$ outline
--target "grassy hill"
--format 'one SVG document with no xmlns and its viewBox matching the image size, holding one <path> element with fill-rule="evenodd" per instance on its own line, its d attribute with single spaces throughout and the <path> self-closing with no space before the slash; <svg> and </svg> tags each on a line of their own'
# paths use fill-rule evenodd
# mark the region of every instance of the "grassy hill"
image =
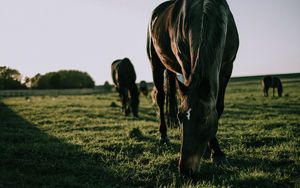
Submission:
<svg viewBox="0 0 300 188">
<path fill-rule="evenodd" d="M 195 181 L 183 178 L 179 175 L 177 167 L 180 149 L 180 129 L 169 130 L 170 144 L 161 146 L 158 141 L 159 136 L 156 109 L 149 98 L 141 97 L 140 112 L 141 119 L 123 116 L 119 108 L 109 107 L 112 102 L 119 103 L 116 93 L 85 95 L 14 97 L 0 99 L 0 187 L 157 187 L 161 186 L 174 187 L 293 187 L 300 187 L 300 152 L 299 148 L 300 142 L 300 74 L 294 76 L 282 78 L 284 90 L 283 97 L 263 97 L 259 78 L 237 79 L 233 78 L 228 86 L 225 103 L 225 111 L 220 121 L 218 136 L 221 146 L 228 156 L 231 166 L 218 166 L 209 161 L 203 161 L 200 178 Z"/>
</svg>

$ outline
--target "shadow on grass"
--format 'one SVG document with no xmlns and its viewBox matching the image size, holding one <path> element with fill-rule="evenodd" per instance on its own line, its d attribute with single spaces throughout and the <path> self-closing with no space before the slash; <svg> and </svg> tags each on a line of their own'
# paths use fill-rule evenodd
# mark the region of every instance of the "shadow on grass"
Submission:
<svg viewBox="0 0 300 188">
<path fill-rule="evenodd" d="M 282 177 L 274 181 L 273 177 L 271 177 L 267 174 L 263 176 L 257 175 L 252 176 L 248 175 L 243 178 L 236 179 L 233 183 L 238 187 L 264 187 L 268 188 L 279 187 L 294 187 L 298 176 L 299 178 L 299 174 L 297 170 L 288 173 L 292 176 L 288 178 L 283 178 L 283 174 L 285 174 L 286 169 L 299 169 L 300 167 L 296 162 L 290 159 L 286 159 L 283 157 L 279 160 L 275 160 L 263 158 L 245 156 L 235 160 L 233 165 L 240 169 L 245 170 L 249 172 L 253 171 L 254 172 L 274 173 L 276 171 L 281 174 Z"/>
<path fill-rule="evenodd" d="M 65 131 L 67 132 L 80 131 L 111 131 L 120 129 L 123 126 L 117 125 L 110 126 L 104 125 L 98 126 L 96 125 L 92 127 L 85 127 L 73 128 L 69 128 Z"/>
<path fill-rule="evenodd" d="M 241 144 L 245 145 L 246 148 L 257 148 L 265 146 L 270 147 L 271 147 L 282 144 L 289 141 L 289 139 L 285 137 L 273 136 L 274 137 L 268 136 L 266 136 L 262 137 L 257 134 L 250 134 L 252 135 L 247 135 L 246 139 L 242 140 L 242 142 Z"/>
<path fill-rule="evenodd" d="M 107 186 L 118 186 L 119 175 L 106 168 L 101 156 L 98 154 L 94 156 L 84 153 L 80 147 L 75 145 L 69 144 L 42 131 L 32 124 L 14 112 L 7 106 L 0 102 L 0 175 L 0 187 L 66 187 Z"/>
</svg>

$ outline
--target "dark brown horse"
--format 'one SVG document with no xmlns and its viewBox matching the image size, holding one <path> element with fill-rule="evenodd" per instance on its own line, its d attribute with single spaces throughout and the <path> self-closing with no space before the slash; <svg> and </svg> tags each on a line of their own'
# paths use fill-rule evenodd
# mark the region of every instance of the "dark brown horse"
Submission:
<svg viewBox="0 0 300 188">
<path fill-rule="evenodd" d="M 273 88 L 273 98 L 275 95 L 275 87 L 277 90 L 278 96 L 281 97 L 282 95 L 283 89 L 281 81 L 278 77 L 272 76 L 265 76 L 262 81 L 263 90 L 264 96 L 268 97 L 268 91 L 270 87 Z"/>
<path fill-rule="evenodd" d="M 139 89 L 141 93 L 145 96 L 148 96 L 148 91 L 149 93 L 148 89 L 148 85 L 147 82 L 142 80 L 139 85 Z"/>
<path fill-rule="evenodd" d="M 139 92 L 137 87 L 135 83 L 136 79 L 136 74 L 134 68 L 132 64 L 128 58 L 123 58 L 125 59 L 116 60 L 112 63 L 111 68 L 112 78 L 117 91 L 118 91 L 120 98 L 122 102 L 122 109 L 125 113 L 126 116 L 130 114 L 131 111 L 135 117 L 138 117 L 139 96 Z"/>
<path fill-rule="evenodd" d="M 179 75 L 183 83 L 178 79 L 177 80 L 181 97 L 181 105 L 178 114 L 179 122 L 182 128 L 182 136 L 181 155 L 179 165 L 180 172 L 185 175 L 192 176 L 199 170 L 200 160 L 206 152 L 210 152 L 211 156 L 213 160 L 221 161 L 226 160 L 225 155 L 220 148 L 216 136 L 218 121 L 224 109 L 224 97 L 226 87 L 232 73 L 233 61 L 235 60 L 239 44 L 238 34 L 234 19 L 226 1 L 227 0 L 174 0 L 165 2 L 160 5 L 153 11 L 148 30 L 148 39 L 147 48 L 148 56 L 152 66 L 152 71 L 154 83 L 157 89 L 157 102 L 159 107 L 161 142 L 168 142 L 164 108 L 165 98 L 168 104 L 167 109 L 169 112 L 167 119 L 169 124 L 176 123 L 176 99 L 175 95 L 176 89 L 176 76 Z M 164 92 L 164 73 L 165 69 L 168 75 L 167 78 L 167 93 Z"/>
</svg>

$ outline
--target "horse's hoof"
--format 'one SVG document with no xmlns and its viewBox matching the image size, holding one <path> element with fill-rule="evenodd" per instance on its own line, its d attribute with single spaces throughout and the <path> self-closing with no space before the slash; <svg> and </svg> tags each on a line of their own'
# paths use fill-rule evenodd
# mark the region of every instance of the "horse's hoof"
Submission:
<svg viewBox="0 0 300 188">
<path fill-rule="evenodd" d="M 170 142 L 169 141 L 168 137 L 161 137 L 160 140 L 161 145 L 162 144 L 166 144 Z"/>
<path fill-rule="evenodd" d="M 128 116 L 130 113 L 131 112 L 130 109 L 126 109 L 125 112 L 125 116 Z"/>
</svg>

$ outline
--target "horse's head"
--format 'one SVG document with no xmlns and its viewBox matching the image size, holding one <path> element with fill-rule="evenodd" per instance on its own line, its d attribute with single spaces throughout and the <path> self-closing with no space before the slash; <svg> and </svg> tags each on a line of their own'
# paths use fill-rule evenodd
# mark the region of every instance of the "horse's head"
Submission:
<svg viewBox="0 0 300 188">
<path fill-rule="evenodd" d="M 205 152 L 208 144 L 209 139 L 216 133 L 217 127 L 218 116 L 216 110 L 216 104 L 214 99 L 210 95 L 210 88 L 208 83 L 203 82 L 200 88 L 196 91 L 188 91 L 188 87 L 178 81 L 178 84 L 181 92 L 182 101 L 181 106 L 178 113 L 178 118 L 181 128 L 182 136 L 181 155 L 179 165 L 179 170 L 183 175 L 192 176 L 199 170 L 200 164 L 200 160 Z"/>
</svg>

